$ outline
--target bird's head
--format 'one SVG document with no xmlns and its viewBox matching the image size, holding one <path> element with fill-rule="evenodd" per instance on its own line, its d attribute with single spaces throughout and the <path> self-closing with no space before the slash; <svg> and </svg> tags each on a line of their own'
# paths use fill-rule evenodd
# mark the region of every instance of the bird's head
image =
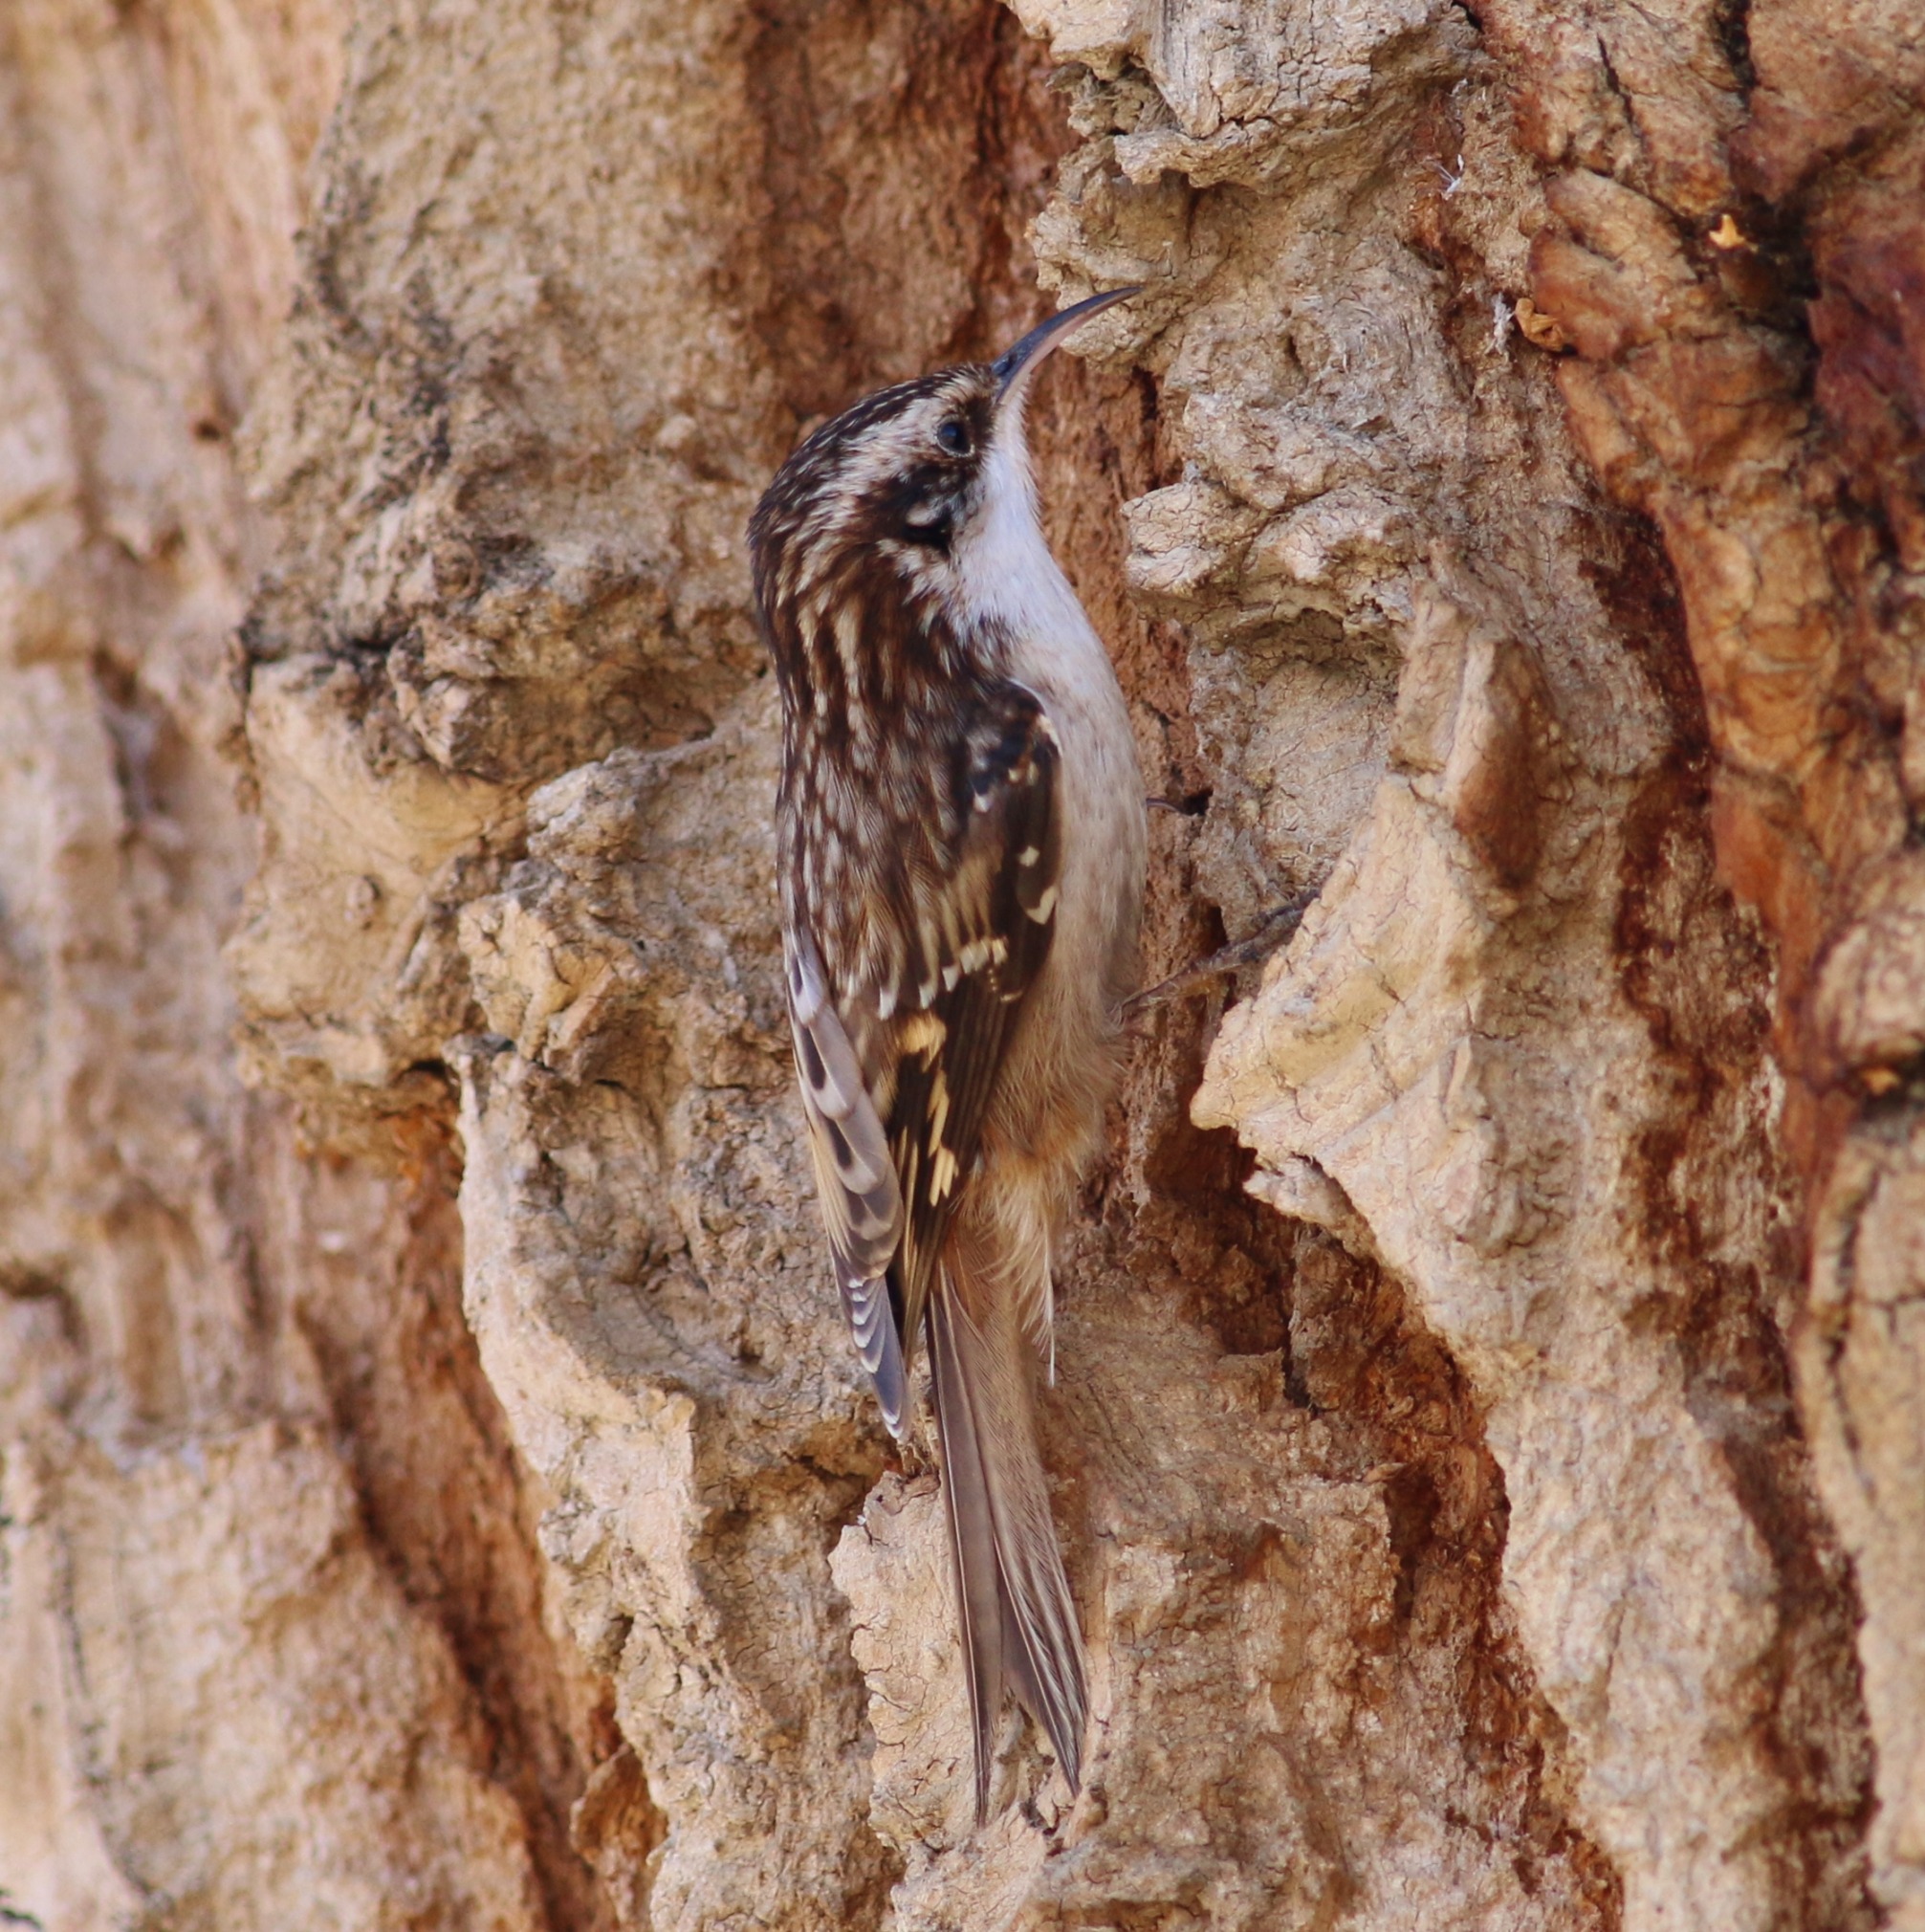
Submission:
<svg viewBox="0 0 1925 1932">
<path fill-rule="evenodd" d="M 810 598 L 854 558 L 890 562 L 911 590 L 933 590 L 952 575 L 961 553 L 1002 516 L 1035 516 L 1024 428 L 1024 404 L 1035 374 L 1047 356 L 1083 323 L 1139 290 L 1130 286 L 1093 296 L 1050 318 L 993 362 L 964 364 L 870 394 L 818 429 L 786 461 L 757 509 L 750 529 L 758 595 L 767 608 Z"/>
</svg>

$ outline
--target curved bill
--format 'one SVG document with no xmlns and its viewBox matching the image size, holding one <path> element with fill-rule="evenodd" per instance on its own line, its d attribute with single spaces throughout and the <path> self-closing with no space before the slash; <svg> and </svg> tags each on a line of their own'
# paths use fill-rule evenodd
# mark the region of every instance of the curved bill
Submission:
<svg viewBox="0 0 1925 1932">
<path fill-rule="evenodd" d="M 1109 307 L 1142 292 L 1143 285 L 1130 285 L 1091 296 L 1047 318 L 991 364 L 998 383 L 998 400 L 1010 396 L 1056 347 L 1086 320 Z"/>
</svg>

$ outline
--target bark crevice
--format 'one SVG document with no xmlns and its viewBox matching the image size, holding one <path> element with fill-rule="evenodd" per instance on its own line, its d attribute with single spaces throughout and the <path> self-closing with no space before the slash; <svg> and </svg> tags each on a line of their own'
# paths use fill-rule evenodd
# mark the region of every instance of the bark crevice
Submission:
<svg viewBox="0 0 1925 1932">
<path fill-rule="evenodd" d="M 488 10 L 297 0 L 266 11 L 25 0 L 0 36 L 0 1851 L 7 1907 L 52 1926 L 1179 1926 L 1838 1931 L 1925 1913 L 1921 1362 L 1925 628 L 1925 76 L 1904 0 L 1634 4 L 1374 0 L 1342 11 L 975 0 L 502 0 Z M 1062 1330 L 1044 1443 L 1093 1668 L 1087 1787 L 1073 1807 L 1012 1714 L 990 1829 L 975 1835 L 937 1488 L 881 1431 L 826 1284 L 788 1057 L 769 830 L 777 725 L 741 554 L 748 508 L 797 434 L 864 388 L 1008 343 L 1050 305 L 1128 280 L 1148 287 L 1051 364 L 1032 423 L 1049 533 L 1120 668 L 1155 810 L 1146 977 L 1179 973 L 1314 887 L 1298 931 L 1258 966 L 1148 1013 L 1061 1270 Z"/>
</svg>

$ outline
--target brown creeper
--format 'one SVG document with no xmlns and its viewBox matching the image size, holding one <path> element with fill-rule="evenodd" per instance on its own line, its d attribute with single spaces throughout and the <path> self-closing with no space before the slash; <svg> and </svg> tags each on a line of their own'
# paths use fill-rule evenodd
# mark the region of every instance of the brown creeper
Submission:
<svg viewBox="0 0 1925 1932">
<path fill-rule="evenodd" d="M 823 1215 L 847 1317 L 890 1430 L 904 1435 L 909 1362 L 926 1321 L 973 1721 L 977 1819 L 987 1812 L 993 1733 L 1006 1683 L 1047 1730 L 1071 1789 L 1078 1787 L 1086 1702 L 1080 1636 L 1061 1564 L 1034 1430 L 1033 1375 L 1052 1345 L 1051 1247 L 1118 1075 L 1121 1004 L 1132 989 L 1147 846 L 1144 796 L 1127 711 L 1109 660 L 1040 534 L 1022 421 L 1026 388 L 1044 357 L 1083 320 L 1136 290 L 1097 296 L 1045 321 L 993 364 L 955 367 L 870 395 L 812 434 L 781 468 L 750 524 L 755 597 L 785 706 L 778 840 L 789 1009 Z"/>
</svg>

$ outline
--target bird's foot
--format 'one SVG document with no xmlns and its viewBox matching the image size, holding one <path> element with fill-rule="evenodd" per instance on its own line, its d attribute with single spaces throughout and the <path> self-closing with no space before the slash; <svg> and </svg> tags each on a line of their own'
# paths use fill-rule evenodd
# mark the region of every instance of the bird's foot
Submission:
<svg viewBox="0 0 1925 1932">
<path fill-rule="evenodd" d="M 1245 967 L 1258 963 L 1292 939 L 1305 911 L 1317 893 L 1307 888 L 1270 911 L 1252 933 L 1132 997 L 1124 1006 L 1125 1023 L 1131 1022 L 1169 1001 L 1200 989 Z"/>
</svg>

